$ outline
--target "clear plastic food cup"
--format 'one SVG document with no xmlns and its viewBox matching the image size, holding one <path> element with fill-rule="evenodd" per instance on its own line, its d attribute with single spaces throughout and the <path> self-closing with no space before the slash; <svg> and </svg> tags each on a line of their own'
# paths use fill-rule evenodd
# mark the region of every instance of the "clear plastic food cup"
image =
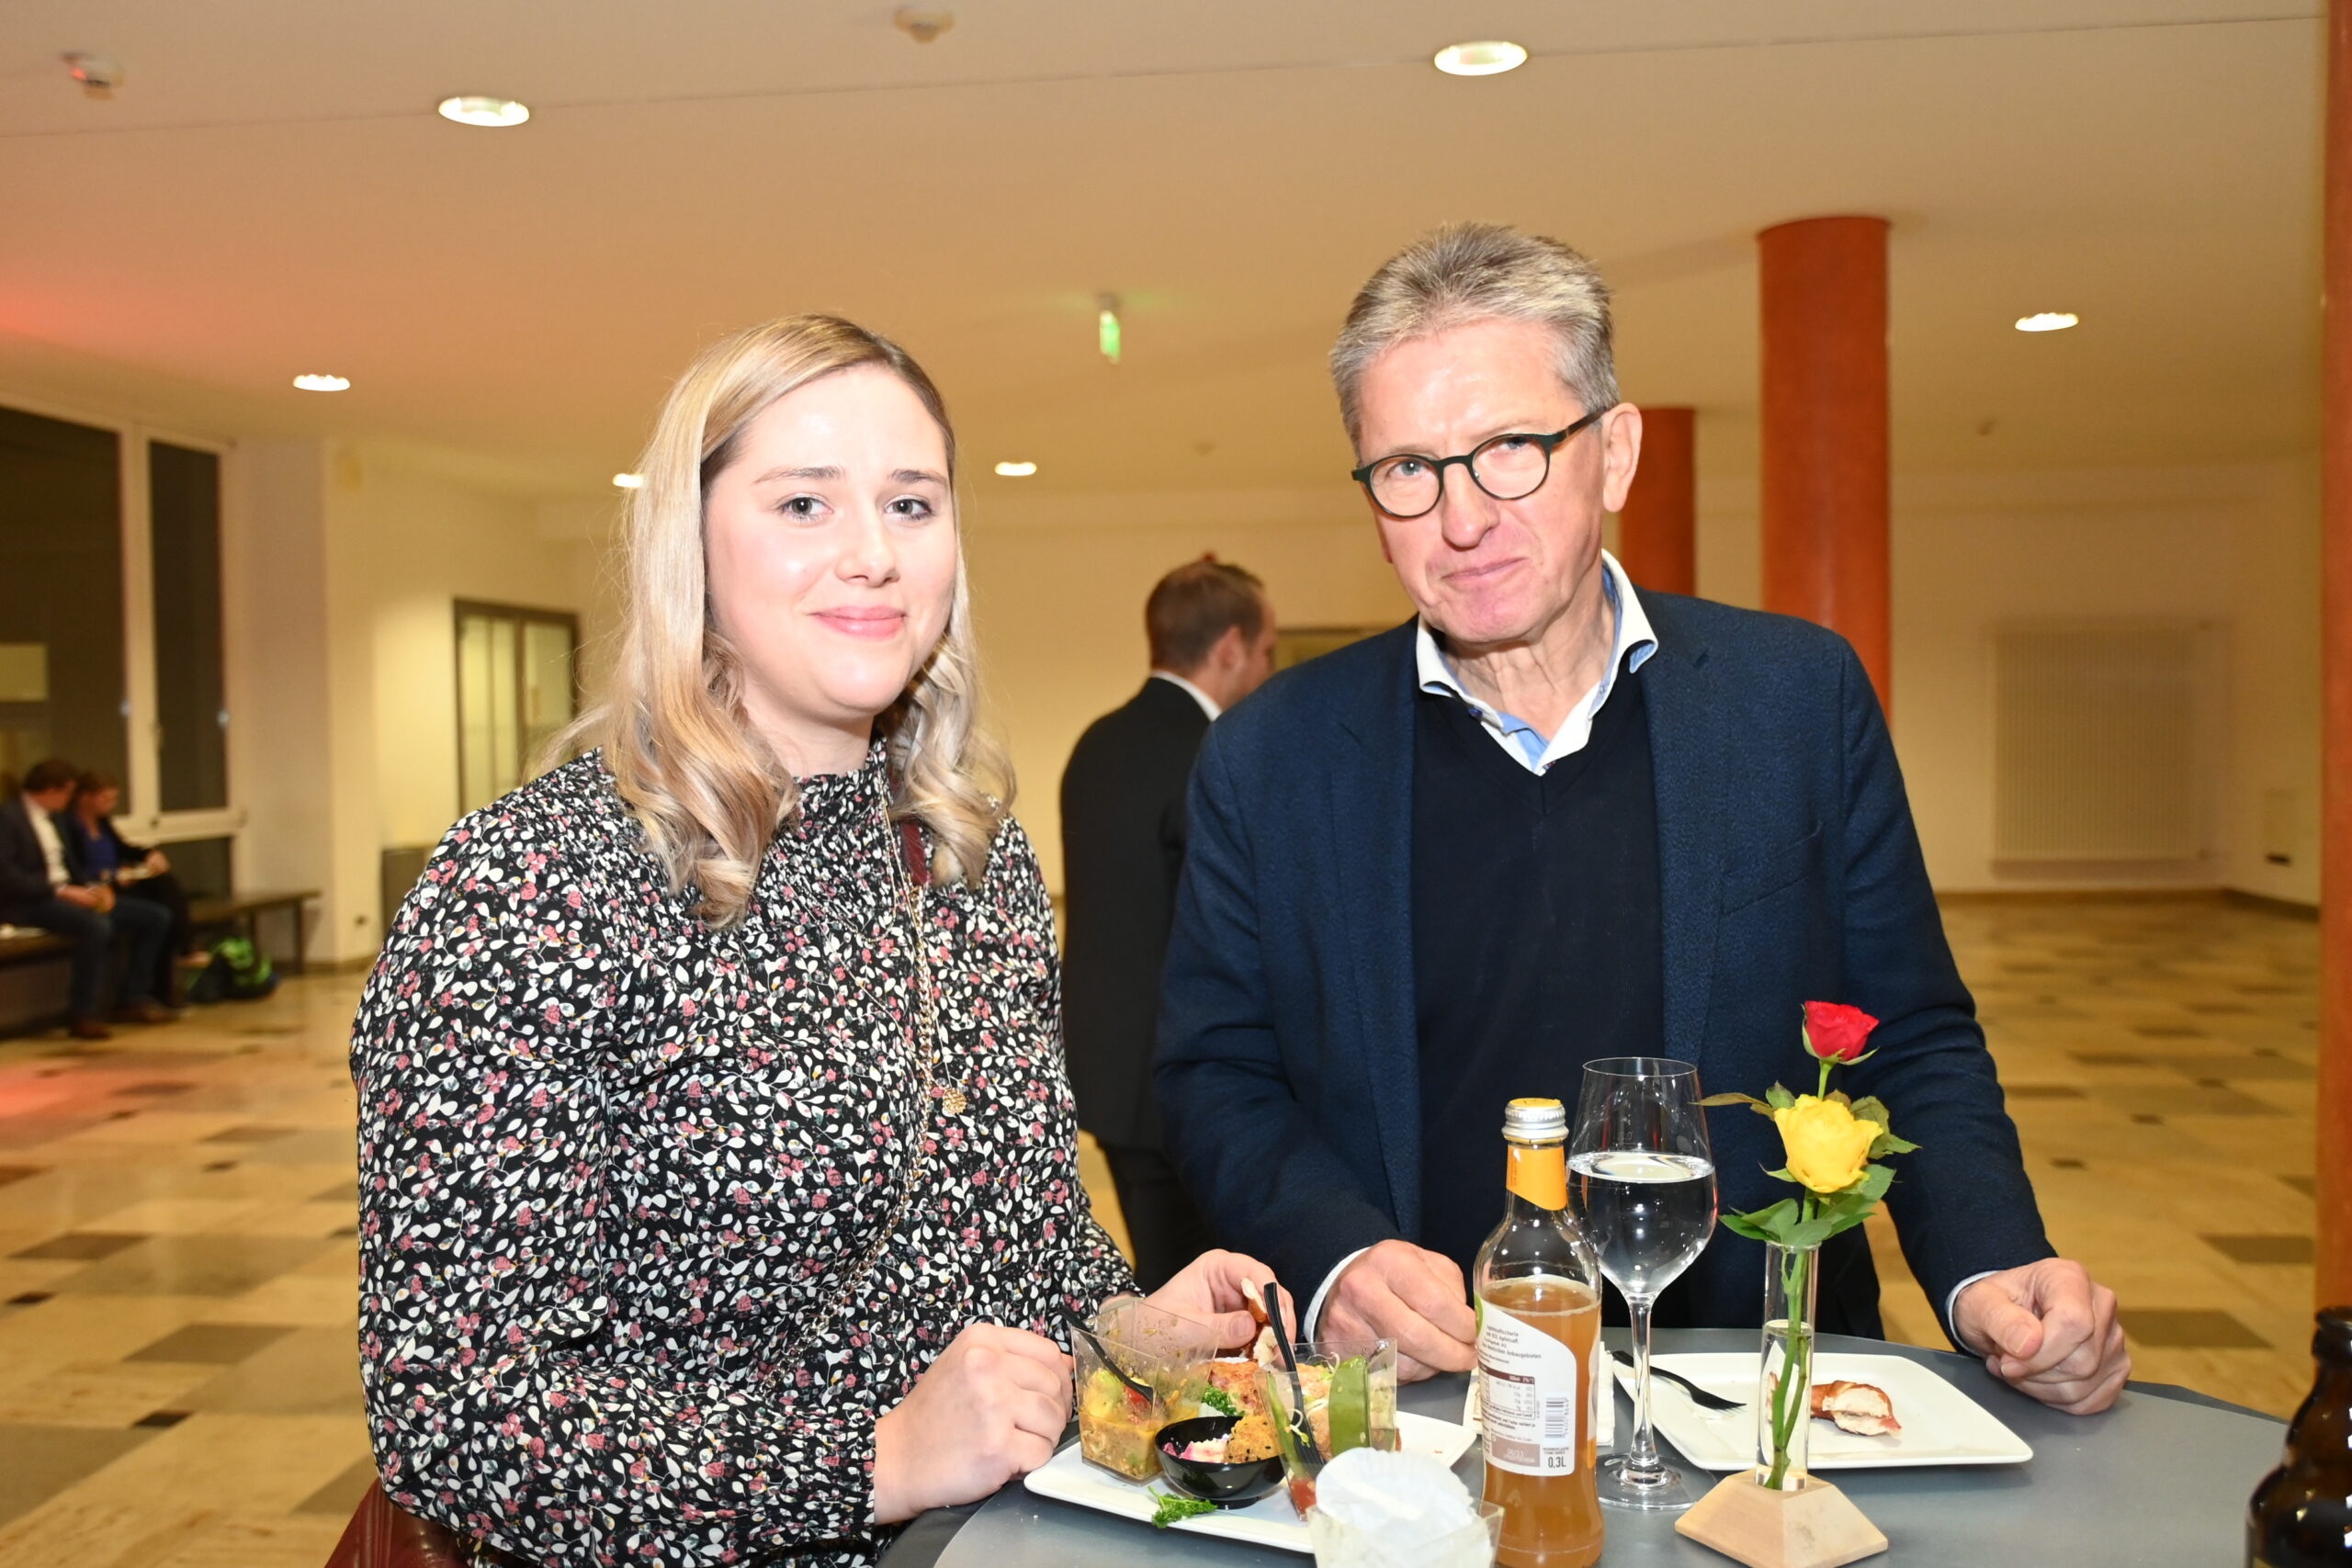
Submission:
<svg viewBox="0 0 2352 1568">
<path fill-rule="evenodd" d="M 1160 1474 L 1154 1441 L 1159 1427 L 1198 1413 L 1195 1367 L 1216 1353 L 1214 1332 L 1203 1323 L 1155 1307 L 1138 1297 L 1122 1296 L 1103 1303 L 1091 1326 L 1119 1369 L 1152 1391 L 1146 1396 L 1122 1381 L 1084 1336 L 1072 1336 L 1080 1446 L 1083 1458 L 1128 1479 L 1148 1482 Z"/>
<path fill-rule="evenodd" d="M 1328 1340 L 1294 1348 L 1298 1365 L 1299 1393 L 1306 1398 L 1305 1425 L 1309 1440 L 1302 1442 L 1295 1434 L 1293 1413 L 1297 1402 L 1289 1371 L 1280 1364 L 1261 1371 L 1261 1384 L 1281 1443 L 1286 1483 L 1294 1506 L 1303 1517 L 1314 1501 L 1314 1483 L 1323 1465 L 1339 1453 L 1360 1446 L 1390 1451 L 1398 1449 L 1396 1344 L 1393 1339 L 1353 1341 Z"/>
</svg>

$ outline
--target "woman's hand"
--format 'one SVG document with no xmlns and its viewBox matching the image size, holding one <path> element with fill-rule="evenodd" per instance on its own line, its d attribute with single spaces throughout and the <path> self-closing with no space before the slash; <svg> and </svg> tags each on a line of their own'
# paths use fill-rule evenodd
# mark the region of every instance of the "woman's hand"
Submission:
<svg viewBox="0 0 2352 1568">
<path fill-rule="evenodd" d="M 1072 1394 L 1069 1358 L 1052 1341 L 1023 1330 L 977 1323 L 966 1328 L 918 1380 L 907 1398 L 876 1423 L 873 1497 L 876 1523 L 902 1522 L 929 1508 L 977 1501 L 1050 1459 L 1069 1417 Z"/>
<path fill-rule="evenodd" d="M 1246 1255 L 1216 1249 L 1203 1254 L 1146 1300 L 1154 1305 L 1204 1322 L 1216 1330 L 1220 1348 L 1246 1346 L 1256 1337 L 1258 1322 L 1249 1310 L 1254 1303 L 1262 1311 L 1264 1283 L 1275 1278 L 1271 1269 Z M 1286 1290 L 1279 1296 L 1283 1320 L 1280 1331 L 1295 1336 L 1295 1308 Z"/>
<path fill-rule="evenodd" d="M 170 871 L 170 863 L 163 850 L 157 849 L 150 852 L 142 863 L 144 871 L 151 875 L 161 875 Z"/>
</svg>

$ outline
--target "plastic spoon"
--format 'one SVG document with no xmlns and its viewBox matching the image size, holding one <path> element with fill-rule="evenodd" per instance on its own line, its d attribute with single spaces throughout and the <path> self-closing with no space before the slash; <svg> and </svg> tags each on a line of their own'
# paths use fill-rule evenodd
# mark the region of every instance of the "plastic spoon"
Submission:
<svg viewBox="0 0 2352 1568">
<path fill-rule="evenodd" d="M 1296 1361 L 1289 1333 L 1282 1327 L 1278 1282 L 1270 1280 L 1263 1287 L 1268 1321 L 1275 1326 L 1276 1343 L 1293 1391 L 1293 1401 L 1290 1424 L 1306 1451 L 1316 1452 Z"/>
<path fill-rule="evenodd" d="M 1091 1346 L 1102 1364 L 1133 1392 L 1148 1400 L 1156 1397 L 1156 1391 L 1149 1385 L 1136 1379 L 1125 1371 L 1110 1354 L 1097 1335 L 1073 1313 L 1065 1308 L 1059 1314 L 1074 1335 L 1081 1337 Z"/>
</svg>

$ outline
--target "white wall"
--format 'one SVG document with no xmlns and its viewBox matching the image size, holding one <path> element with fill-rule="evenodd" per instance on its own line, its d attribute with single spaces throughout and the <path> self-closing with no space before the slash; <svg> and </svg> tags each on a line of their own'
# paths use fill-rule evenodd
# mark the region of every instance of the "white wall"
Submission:
<svg viewBox="0 0 2352 1568">
<path fill-rule="evenodd" d="M 2226 544 L 2232 585 L 2235 654 L 2230 696 L 2232 731 L 2222 810 L 2228 852 L 2227 886 L 2312 905 L 2319 897 L 2321 576 L 2319 480 L 2315 457 L 2268 466 L 2234 513 Z M 2273 791 L 2288 791 L 2291 798 L 2290 864 L 2274 865 L 2264 857 L 2264 796 Z"/>
<path fill-rule="evenodd" d="M 2317 901 L 2318 703 L 2317 502 L 2315 471 L 2309 461 L 2233 467 L 1898 477 L 1894 491 L 1893 728 L 1932 877 L 1943 890 L 2136 885 L 2132 873 L 2038 879 L 1996 865 L 1993 851 L 1993 631 L 2002 621 L 2045 617 L 2167 616 L 2210 624 L 2222 649 L 2223 725 L 2206 763 L 2215 805 L 2214 855 L 2202 869 L 2164 881 L 2232 886 L 2302 902 Z M 1700 592 L 1749 605 L 1758 602 L 1760 564 L 1753 476 L 1717 477 L 1701 482 Z M 2292 791 L 2302 839 L 2287 867 L 2267 863 L 2259 844 L 2265 791 Z"/>
<path fill-rule="evenodd" d="M 1264 580 L 1281 624 L 1391 626 L 1411 614 L 1381 553 L 1359 494 L 1350 488 L 1023 499 L 985 478 L 966 505 L 967 551 L 990 721 L 1009 743 L 1019 782 L 1014 811 L 1035 842 L 1048 887 L 1062 887 L 1057 795 L 1061 771 L 1086 724 L 1132 696 L 1149 671 L 1142 607 L 1151 585 L 1169 570 L 1209 551 Z"/>
<path fill-rule="evenodd" d="M 588 581 L 601 540 L 545 526 L 539 502 L 469 486 L 379 449 L 343 446 L 336 453 L 330 495 L 331 528 L 352 553 L 347 579 L 356 626 L 366 630 L 373 728 L 368 790 L 379 846 L 434 843 L 459 814 L 453 601 L 466 599 L 580 613 L 589 608 Z"/>
<path fill-rule="evenodd" d="M 328 887 L 339 817 L 351 809 L 335 787 L 332 757 L 322 741 L 334 726 L 334 702 L 325 649 L 329 645 L 325 451 L 315 439 L 244 442 L 225 462 L 222 551 L 225 673 L 231 801 L 246 812 L 248 827 L 235 838 L 232 870 L 244 888 Z M 344 922 L 338 910 L 324 908 L 312 912 L 313 939 Z"/>
<path fill-rule="evenodd" d="M 1932 878 L 1944 890 L 2138 885 L 2131 874 L 2022 877 L 1993 857 L 1993 630 L 2005 620 L 2067 616 L 2179 616 L 2211 624 L 2224 652 L 2223 728 L 2206 761 L 2215 806 L 2213 858 L 2171 883 L 2233 886 L 2305 903 L 2317 901 L 2318 703 L 2317 501 L 2315 466 L 2308 462 L 2165 469 L 1905 476 L 1896 484 L 1894 530 L 1894 731 Z M 970 570 L 993 720 L 1011 742 L 1022 786 L 1015 810 L 1036 840 L 1049 886 L 1060 887 L 1057 784 L 1070 748 L 1088 721 L 1127 698 L 1145 674 L 1142 599 L 1160 572 L 1207 549 L 1260 573 L 1285 624 L 1388 624 L 1409 614 L 1355 493 L 1346 489 L 1023 499 L 1004 481 L 985 479 L 967 506 Z M 1760 595 L 1755 476 L 1715 469 L 1700 476 L 1700 592 L 1752 606 Z M 2292 791 L 2301 841 L 2285 867 L 2265 862 L 2260 842 L 2265 792 Z"/>
<path fill-rule="evenodd" d="M 454 600 L 474 599 L 582 612 L 584 635 L 594 635 L 601 602 L 592 589 L 604 542 L 598 509 L 586 515 L 486 486 L 425 454 L 378 446 L 297 439 L 247 444 L 236 452 L 225 525 L 233 792 L 250 818 L 237 843 L 236 872 L 241 886 L 310 886 L 322 891 L 311 930 L 312 952 L 326 960 L 365 957 L 380 942 L 380 854 L 389 846 L 435 843 L 458 815 Z"/>
</svg>

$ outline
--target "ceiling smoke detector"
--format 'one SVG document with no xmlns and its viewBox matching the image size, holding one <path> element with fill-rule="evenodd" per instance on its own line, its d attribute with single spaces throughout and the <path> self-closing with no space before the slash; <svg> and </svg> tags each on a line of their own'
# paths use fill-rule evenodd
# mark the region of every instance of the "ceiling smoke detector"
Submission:
<svg viewBox="0 0 2352 1568">
<path fill-rule="evenodd" d="M 86 52 L 75 51 L 64 54 L 62 58 L 70 75 L 81 85 L 86 96 L 99 99 L 110 98 L 114 91 L 124 80 L 125 73 L 121 63 L 109 58 Z"/>
<path fill-rule="evenodd" d="M 895 27 L 918 43 L 929 44 L 953 27 L 955 19 L 951 12 L 905 5 L 896 10 L 892 18 Z"/>
</svg>

